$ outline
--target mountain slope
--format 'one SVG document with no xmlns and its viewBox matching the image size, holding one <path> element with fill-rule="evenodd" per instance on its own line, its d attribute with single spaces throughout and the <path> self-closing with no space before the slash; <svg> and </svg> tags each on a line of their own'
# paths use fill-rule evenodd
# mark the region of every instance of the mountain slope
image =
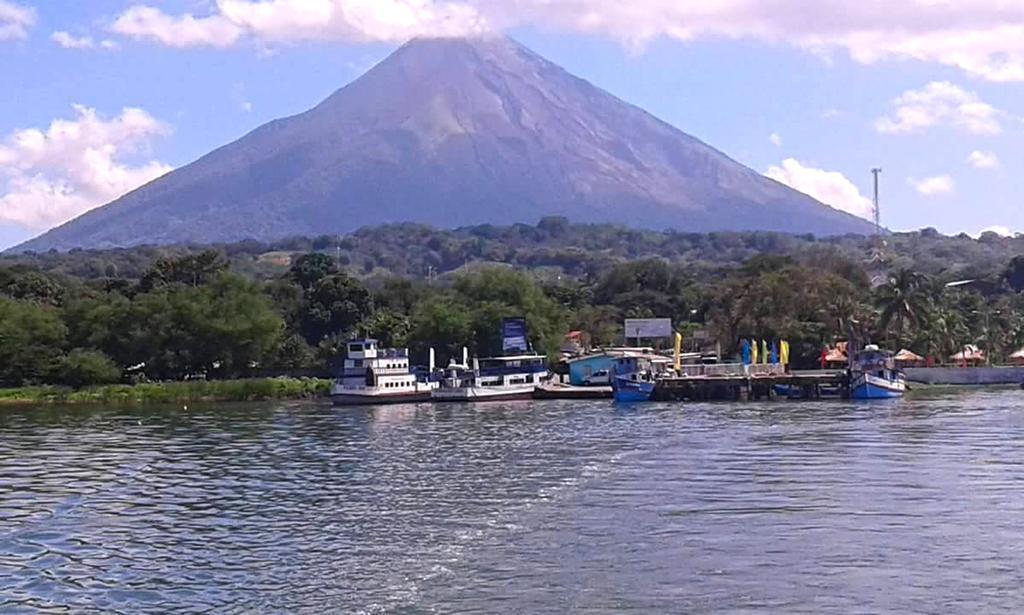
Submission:
<svg viewBox="0 0 1024 615">
<path fill-rule="evenodd" d="M 694 230 L 770 230 L 818 234 L 869 233 L 869 223 L 831 208 L 743 166 L 696 139 L 572 75 L 507 38 L 480 39 L 422 39 L 409 42 L 368 73 L 306 113 L 270 123 L 176 171 L 18 247 L 18 251 L 137 245 L 143 243 L 214 242 L 342 233 L 367 225 L 406 220 L 446 227 L 483 223 L 533 222 L 546 215 L 562 215 L 581 222 L 612 221 L 639 227 Z"/>
</svg>

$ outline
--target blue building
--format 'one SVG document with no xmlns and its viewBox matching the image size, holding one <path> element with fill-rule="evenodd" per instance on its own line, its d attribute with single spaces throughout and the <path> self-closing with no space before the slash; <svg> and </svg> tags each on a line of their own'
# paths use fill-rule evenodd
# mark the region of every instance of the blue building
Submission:
<svg viewBox="0 0 1024 615">
<path fill-rule="evenodd" d="M 569 369 L 569 378 L 570 384 L 576 386 L 599 385 L 610 385 L 608 374 L 615 359 L 625 356 L 646 356 L 653 355 L 654 351 L 650 348 L 610 348 L 573 358 L 567 361 Z M 658 356 L 657 359 L 667 362 L 670 360 Z"/>
</svg>

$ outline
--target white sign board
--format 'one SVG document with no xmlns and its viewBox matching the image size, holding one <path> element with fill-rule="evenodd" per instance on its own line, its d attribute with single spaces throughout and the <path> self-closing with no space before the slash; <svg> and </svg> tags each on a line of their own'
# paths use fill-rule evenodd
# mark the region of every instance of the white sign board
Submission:
<svg viewBox="0 0 1024 615">
<path fill-rule="evenodd" d="M 673 336 L 672 319 L 625 319 L 625 336 L 627 339 L 648 338 L 667 338 Z"/>
</svg>

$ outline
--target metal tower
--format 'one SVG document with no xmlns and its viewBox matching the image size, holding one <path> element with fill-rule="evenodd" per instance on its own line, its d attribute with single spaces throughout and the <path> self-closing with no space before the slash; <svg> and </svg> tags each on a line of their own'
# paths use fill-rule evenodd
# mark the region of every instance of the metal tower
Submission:
<svg viewBox="0 0 1024 615">
<path fill-rule="evenodd" d="M 873 168 L 871 171 L 874 177 L 874 220 L 876 228 L 876 234 L 881 236 L 881 220 L 879 194 L 879 177 L 882 172 L 882 168 Z"/>
</svg>

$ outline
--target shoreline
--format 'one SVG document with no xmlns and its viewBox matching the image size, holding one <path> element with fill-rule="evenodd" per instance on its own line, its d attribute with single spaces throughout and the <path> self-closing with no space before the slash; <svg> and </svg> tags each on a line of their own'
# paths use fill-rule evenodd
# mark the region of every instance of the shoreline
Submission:
<svg viewBox="0 0 1024 615">
<path fill-rule="evenodd" d="M 308 378 L 255 378 L 218 381 L 198 381 L 147 383 L 132 385 L 102 385 L 75 390 L 69 387 L 51 386 L 39 386 L 8 389 L 0 389 L 0 407 L 5 406 L 37 404 L 42 405 L 72 405 L 109 404 L 126 405 L 193 402 L 240 402 L 315 399 L 329 398 L 331 381 L 326 379 Z"/>
</svg>

